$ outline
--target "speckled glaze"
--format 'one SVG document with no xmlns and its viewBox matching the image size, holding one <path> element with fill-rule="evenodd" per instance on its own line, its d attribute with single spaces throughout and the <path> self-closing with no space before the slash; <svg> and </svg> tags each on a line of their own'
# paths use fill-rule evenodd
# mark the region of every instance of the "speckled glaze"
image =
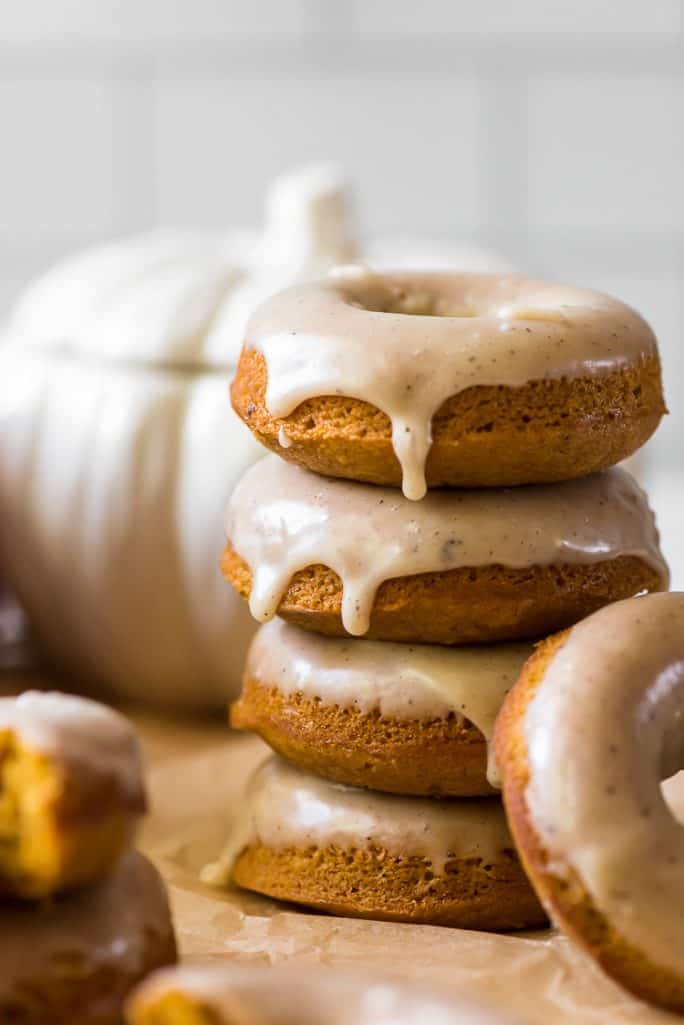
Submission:
<svg viewBox="0 0 684 1025">
<path fill-rule="evenodd" d="M 233 867 L 242 850 L 256 842 L 276 848 L 332 845 L 342 848 L 376 845 L 400 857 L 423 857 L 429 861 L 435 875 L 442 874 L 448 859 L 480 858 L 492 862 L 513 846 L 502 805 L 493 799 L 442 800 L 389 795 L 328 782 L 306 773 L 275 756 L 262 764 L 252 778 L 227 845 L 218 862 L 205 868 L 202 878 L 211 885 L 224 886 L 230 881 Z"/>
<path fill-rule="evenodd" d="M 530 776 L 525 798 L 533 827 L 548 852 L 548 871 L 562 878 L 574 870 L 593 901 L 619 935 L 642 953 L 650 963 L 665 966 L 681 976 L 684 940 L 684 827 L 674 818 L 663 797 L 660 782 L 684 767 L 684 594 L 671 593 L 632 599 L 607 606 L 576 626 L 550 662 L 526 711 L 524 727 Z"/>
<path fill-rule="evenodd" d="M 669 576 L 659 548 L 658 532 L 645 495 L 627 472 L 618 467 L 574 482 L 509 489 L 432 491 L 418 504 L 404 498 L 398 490 L 323 478 L 269 455 L 245 473 L 233 494 L 227 516 L 227 539 L 252 570 L 251 614 L 262 623 L 274 616 L 293 574 L 310 565 L 323 564 L 336 571 L 343 583 L 342 622 L 349 635 L 360 636 L 367 632 L 377 587 L 388 579 L 422 573 L 496 564 L 517 568 L 563 563 L 590 564 L 624 555 L 636 555 L 657 570 L 665 587 Z"/>
<path fill-rule="evenodd" d="M 324 637 L 295 628 L 276 618 L 259 629 L 248 654 L 245 676 L 266 687 L 275 688 L 285 694 L 301 693 L 309 700 L 319 700 L 322 704 L 356 708 L 365 714 L 377 710 L 385 717 L 414 720 L 444 718 L 451 714 L 473 723 L 485 737 L 490 755 L 487 772 L 490 785 L 499 785 L 490 745 L 495 719 L 505 695 L 515 682 L 524 662 L 533 650 L 531 644 L 507 644 L 453 648 L 437 645 L 419 645 Z"/>
<path fill-rule="evenodd" d="M 248 322 L 245 345 L 264 355 L 268 373 L 266 404 L 272 416 L 286 417 L 304 400 L 327 395 L 347 396 L 369 402 L 391 418 L 394 451 L 402 468 L 404 493 L 409 499 L 420 500 L 426 492 L 425 464 L 431 443 L 432 417 L 448 398 L 475 385 L 518 387 L 535 380 L 603 374 L 623 368 L 657 352 L 654 334 L 638 313 L 622 303 L 599 293 L 513 275 L 437 272 L 377 274 L 354 266 L 340 269 L 324 281 L 292 287 L 262 303 Z"/>
</svg>

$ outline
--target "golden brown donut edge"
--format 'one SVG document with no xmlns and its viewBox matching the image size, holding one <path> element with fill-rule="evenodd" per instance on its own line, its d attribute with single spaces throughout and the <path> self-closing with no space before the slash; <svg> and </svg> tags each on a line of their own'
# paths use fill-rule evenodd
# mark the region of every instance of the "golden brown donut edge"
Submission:
<svg viewBox="0 0 684 1025">
<path fill-rule="evenodd" d="M 363 712 L 356 708 L 326 704 L 298 693 L 286 694 L 276 688 L 246 676 L 240 698 L 231 705 L 230 722 L 234 728 L 256 733 L 277 753 L 303 770 L 338 783 L 403 795 L 456 797 L 487 796 L 496 793 L 486 780 L 487 748 L 485 738 L 473 723 L 454 715 L 437 719 L 404 719 L 382 716 L 377 712 Z"/>
<path fill-rule="evenodd" d="M 540 899 L 556 923 L 576 942 L 590 953 L 609 976 L 638 997 L 654 1004 L 680 1013 L 684 1011 L 684 979 L 648 961 L 640 951 L 625 941 L 596 906 L 578 874 L 570 869 L 562 878 L 550 870 L 548 854 L 532 823 L 525 797 L 529 779 L 529 767 L 524 730 L 525 713 L 541 682 L 548 665 L 569 635 L 566 631 L 544 640 L 526 663 L 517 682 L 509 693 L 497 720 L 495 735 L 495 751 L 503 783 L 504 802 L 510 829 L 526 872 Z"/>
<path fill-rule="evenodd" d="M 379 588 L 372 609 L 368 639 L 420 643 L 455 644 L 493 643 L 497 641 L 535 639 L 571 625 L 605 605 L 641 592 L 661 589 L 657 572 L 636 556 L 623 556 L 589 564 L 557 564 L 516 569 L 498 565 L 471 567 L 399 577 L 384 582 Z M 312 565 L 293 574 L 276 613 L 296 626 L 329 636 L 347 636 L 341 620 L 342 583 L 338 575 L 325 565 Z M 222 558 L 222 573 L 244 599 L 249 599 L 253 578 L 249 566 L 228 543 Z"/>
<path fill-rule="evenodd" d="M 656 430 L 665 409 L 659 357 L 655 354 L 630 367 L 596 375 L 533 381 L 519 388 L 504 386 L 473 386 L 448 399 L 433 417 L 433 440 L 425 469 L 429 486 L 487 487 L 556 482 L 582 477 L 618 463 L 639 449 Z M 266 409 L 267 366 L 263 355 L 246 345 L 243 349 L 230 391 L 234 410 L 263 445 L 289 461 L 324 475 L 390 486 L 401 486 L 401 470 L 392 447 L 390 419 L 368 402 L 340 396 L 323 396 L 305 400 L 286 418 L 275 418 Z M 285 449 L 278 440 L 282 428 L 290 444 Z"/>
</svg>

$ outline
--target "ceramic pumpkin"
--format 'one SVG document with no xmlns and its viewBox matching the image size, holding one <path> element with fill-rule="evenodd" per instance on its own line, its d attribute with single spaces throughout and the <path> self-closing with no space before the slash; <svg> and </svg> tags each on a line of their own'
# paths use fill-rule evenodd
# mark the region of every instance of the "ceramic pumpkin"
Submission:
<svg viewBox="0 0 684 1025">
<path fill-rule="evenodd" d="M 275 183 L 268 197 L 265 230 L 219 234 L 163 232 L 99 246 L 57 266 L 24 291 L 11 314 L 0 355 L 0 567 L 25 608 L 37 639 L 55 663 L 89 688 L 170 708 L 220 709 L 239 689 L 244 652 L 255 629 L 245 608 L 218 571 L 226 502 L 236 480 L 261 451 L 229 407 L 228 388 L 247 318 L 256 303 L 275 290 L 358 256 L 350 227 L 344 183 L 335 167 L 306 168 Z M 377 263 L 389 262 L 391 247 L 376 246 Z"/>
<path fill-rule="evenodd" d="M 11 314 L 0 353 L 0 566 L 27 611 L 34 632 L 44 651 L 74 678 L 98 690 L 170 707 L 219 708 L 238 691 L 244 651 L 255 629 L 245 608 L 223 580 L 218 569 L 226 504 L 234 482 L 261 451 L 230 409 L 228 388 L 246 319 L 254 304 L 270 292 L 355 255 L 346 234 L 345 191 L 334 168 L 302 171 L 276 184 L 269 197 L 268 224 L 262 233 L 233 232 L 223 236 L 168 231 L 110 243 L 81 254 L 52 269 L 23 293 Z"/>
</svg>

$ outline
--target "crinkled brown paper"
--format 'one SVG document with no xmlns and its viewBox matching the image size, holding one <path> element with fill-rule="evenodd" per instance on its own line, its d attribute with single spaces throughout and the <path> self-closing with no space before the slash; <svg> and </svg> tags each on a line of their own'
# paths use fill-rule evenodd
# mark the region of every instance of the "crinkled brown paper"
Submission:
<svg viewBox="0 0 684 1025">
<path fill-rule="evenodd" d="M 275 962 L 290 959 L 313 964 L 340 965 L 438 985 L 500 1007 L 532 1025 L 623 1025 L 654 1025 L 682 1020 L 642 1004 L 619 989 L 572 943 L 554 931 L 503 936 L 437 927 L 396 924 L 339 918 L 298 910 L 236 889 L 220 893 L 198 882 L 199 869 L 218 854 L 226 838 L 248 775 L 267 750 L 258 739 L 232 734 L 221 724 L 182 723 L 134 713 L 148 759 L 152 812 L 141 838 L 142 849 L 157 863 L 169 886 L 182 953 L 188 959 L 234 957 Z M 3 673 L 5 690 L 55 683 L 39 673 L 19 673 L 15 670 Z M 684 809 L 684 776 L 673 785 L 674 800 Z"/>
</svg>

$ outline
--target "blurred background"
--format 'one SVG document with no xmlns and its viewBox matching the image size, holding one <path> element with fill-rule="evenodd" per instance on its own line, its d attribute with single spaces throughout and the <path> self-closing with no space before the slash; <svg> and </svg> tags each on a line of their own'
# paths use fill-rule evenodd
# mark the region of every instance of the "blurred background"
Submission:
<svg viewBox="0 0 684 1025">
<path fill-rule="evenodd" d="M 80 0 L 0 2 L 0 312 L 25 280 L 58 256 L 92 241 L 156 225 L 227 226 L 258 223 L 265 186 L 275 174 L 309 159 L 337 159 L 356 182 L 362 230 L 372 236 L 396 232 L 449 239 L 471 239 L 499 251 L 517 266 L 610 291 L 636 305 L 652 322 L 663 346 L 671 414 L 652 444 L 660 460 L 680 462 L 684 424 L 682 310 L 684 263 L 684 5 L 678 0 L 489 0 L 484 4 L 455 0 Z"/>
<path fill-rule="evenodd" d="M 684 347 L 682 343 L 684 252 L 684 4 L 679 0 L 491 0 L 485 3 L 438 0 L 26 0 L 0 0 L 0 319 L 22 286 L 57 259 L 90 243 L 161 226 L 222 230 L 262 223 L 264 192 L 275 175 L 312 160 L 339 161 L 355 187 L 358 228 L 364 240 L 395 236 L 479 246 L 499 254 L 515 268 L 605 290 L 635 305 L 651 322 L 661 343 L 670 413 L 637 465 L 658 513 L 676 584 L 684 584 L 684 539 L 679 539 L 684 482 Z"/>
</svg>

